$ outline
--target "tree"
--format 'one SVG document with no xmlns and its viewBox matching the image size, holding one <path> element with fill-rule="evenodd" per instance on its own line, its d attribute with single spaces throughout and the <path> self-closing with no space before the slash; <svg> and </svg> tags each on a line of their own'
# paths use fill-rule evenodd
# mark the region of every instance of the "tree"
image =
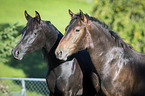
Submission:
<svg viewBox="0 0 145 96">
<path fill-rule="evenodd" d="M 94 1 L 95 5 L 93 9 L 93 15 L 97 17 L 99 19 L 103 21 L 109 25 L 111 29 L 117 32 L 121 37 L 125 39 L 126 42 L 131 44 L 134 48 L 136 50 L 140 52 L 145 52 L 145 1 L 143 0 L 96 0 Z"/>
<path fill-rule="evenodd" d="M 19 33 L 16 28 L 18 28 L 17 23 L 10 25 L 5 28 L 1 31 L 0 32 L 0 60 L 1 62 L 5 62 L 9 60 L 8 59 L 7 57 L 11 55 L 11 52 L 12 50 L 16 45 L 19 39 L 18 40 L 19 34 Z"/>
</svg>

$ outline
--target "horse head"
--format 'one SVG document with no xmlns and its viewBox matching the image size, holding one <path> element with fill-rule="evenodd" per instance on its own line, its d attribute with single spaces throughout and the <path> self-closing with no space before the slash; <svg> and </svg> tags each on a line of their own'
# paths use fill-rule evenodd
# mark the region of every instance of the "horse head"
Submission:
<svg viewBox="0 0 145 96">
<path fill-rule="evenodd" d="M 42 21 L 38 12 L 36 11 L 35 10 L 36 14 L 36 15 L 33 19 L 27 12 L 27 11 L 24 12 L 25 16 L 26 20 L 27 20 L 27 24 L 22 31 L 22 36 L 19 42 L 16 46 L 12 51 L 13 56 L 17 59 L 20 60 L 22 59 L 24 55 L 40 49 L 44 46 L 46 39 L 45 35 L 42 29 L 42 25 L 43 21 Z"/>
<path fill-rule="evenodd" d="M 57 57 L 57 58 L 66 60 L 68 56 L 69 56 L 78 51 L 80 51 L 86 49 L 88 46 L 89 48 L 89 43 L 90 39 L 88 35 L 89 35 L 88 32 L 87 25 L 89 21 L 83 12 L 80 9 L 80 13 L 76 14 L 75 14 L 69 10 L 69 14 L 71 18 L 70 24 L 66 27 L 66 31 L 64 36 L 61 40 L 55 52 L 55 53 Z"/>
</svg>

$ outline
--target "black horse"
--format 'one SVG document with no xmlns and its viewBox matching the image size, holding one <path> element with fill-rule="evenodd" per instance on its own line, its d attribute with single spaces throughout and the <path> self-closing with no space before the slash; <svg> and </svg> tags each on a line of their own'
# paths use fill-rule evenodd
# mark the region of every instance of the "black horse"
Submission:
<svg viewBox="0 0 145 96">
<path fill-rule="evenodd" d="M 91 75 L 93 71 L 93 67 L 89 55 L 88 57 L 88 53 L 86 51 L 82 51 L 75 54 L 70 57 L 72 59 L 69 61 L 62 61 L 56 58 L 55 53 L 54 53 L 57 46 L 60 40 L 63 36 L 57 29 L 50 21 L 45 21 L 41 20 L 39 13 L 36 10 L 36 15 L 33 19 L 25 10 L 25 16 L 28 22 L 26 26 L 23 30 L 21 39 L 17 45 L 13 50 L 12 53 L 15 58 L 19 60 L 21 60 L 25 54 L 27 54 L 33 52 L 37 50 L 42 49 L 43 53 L 45 58 L 48 63 L 48 71 L 46 79 L 48 86 L 49 91 L 50 89 L 50 95 L 53 96 L 73 96 L 82 94 L 85 96 L 93 96 L 97 93 L 96 92 L 93 86 L 91 78 Z M 81 70 L 82 68 L 82 72 Z"/>
<path fill-rule="evenodd" d="M 124 42 L 118 34 L 113 31 L 109 29 L 108 25 L 99 20 L 98 19 L 88 15 L 89 14 L 84 14 L 80 9 L 80 12 L 76 14 L 72 13 L 70 9 L 69 11 L 70 15 L 72 18 L 69 25 L 66 28 L 66 32 L 59 44 L 56 50 L 56 54 L 59 59 L 65 59 L 72 54 L 78 51 L 80 51 L 86 49 L 90 55 L 92 61 L 98 73 L 98 77 L 100 78 L 101 88 L 105 95 L 110 96 L 145 96 L 145 53 L 141 53 L 134 50 L 130 44 Z"/>
</svg>

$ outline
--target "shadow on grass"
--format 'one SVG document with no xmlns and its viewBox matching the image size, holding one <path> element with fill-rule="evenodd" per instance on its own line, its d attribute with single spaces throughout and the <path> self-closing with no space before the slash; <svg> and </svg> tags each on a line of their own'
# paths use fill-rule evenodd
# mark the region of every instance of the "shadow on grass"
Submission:
<svg viewBox="0 0 145 96">
<path fill-rule="evenodd" d="M 26 76 L 26 77 L 35 78 L 45 78 L 47 73 L 47 66 L 46 61 L 45 63 L 41 52 L 42 51 L 38 51 L 31 53 L 24 56 L 24 57 L 21 61 L 14 59 L 11 55 L 10 60 L 10 61 L 6 63 L 8 65 L 15 68 L 22 69 L 24 72 Z"/>
</svg>

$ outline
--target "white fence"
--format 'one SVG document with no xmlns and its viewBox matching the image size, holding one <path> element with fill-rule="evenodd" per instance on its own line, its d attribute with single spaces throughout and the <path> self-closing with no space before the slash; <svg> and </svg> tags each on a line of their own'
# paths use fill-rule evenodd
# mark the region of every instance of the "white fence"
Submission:
<svg viewBox="0 0 145 96">
<path fill-rule="evenodd" d="M 49 96 L 49 91 L 47 87 L 46 80 L 47 79 L 33 78 L 12 78 L 4 77 L 0 77 L 0 96 Z"/>
</svg>

